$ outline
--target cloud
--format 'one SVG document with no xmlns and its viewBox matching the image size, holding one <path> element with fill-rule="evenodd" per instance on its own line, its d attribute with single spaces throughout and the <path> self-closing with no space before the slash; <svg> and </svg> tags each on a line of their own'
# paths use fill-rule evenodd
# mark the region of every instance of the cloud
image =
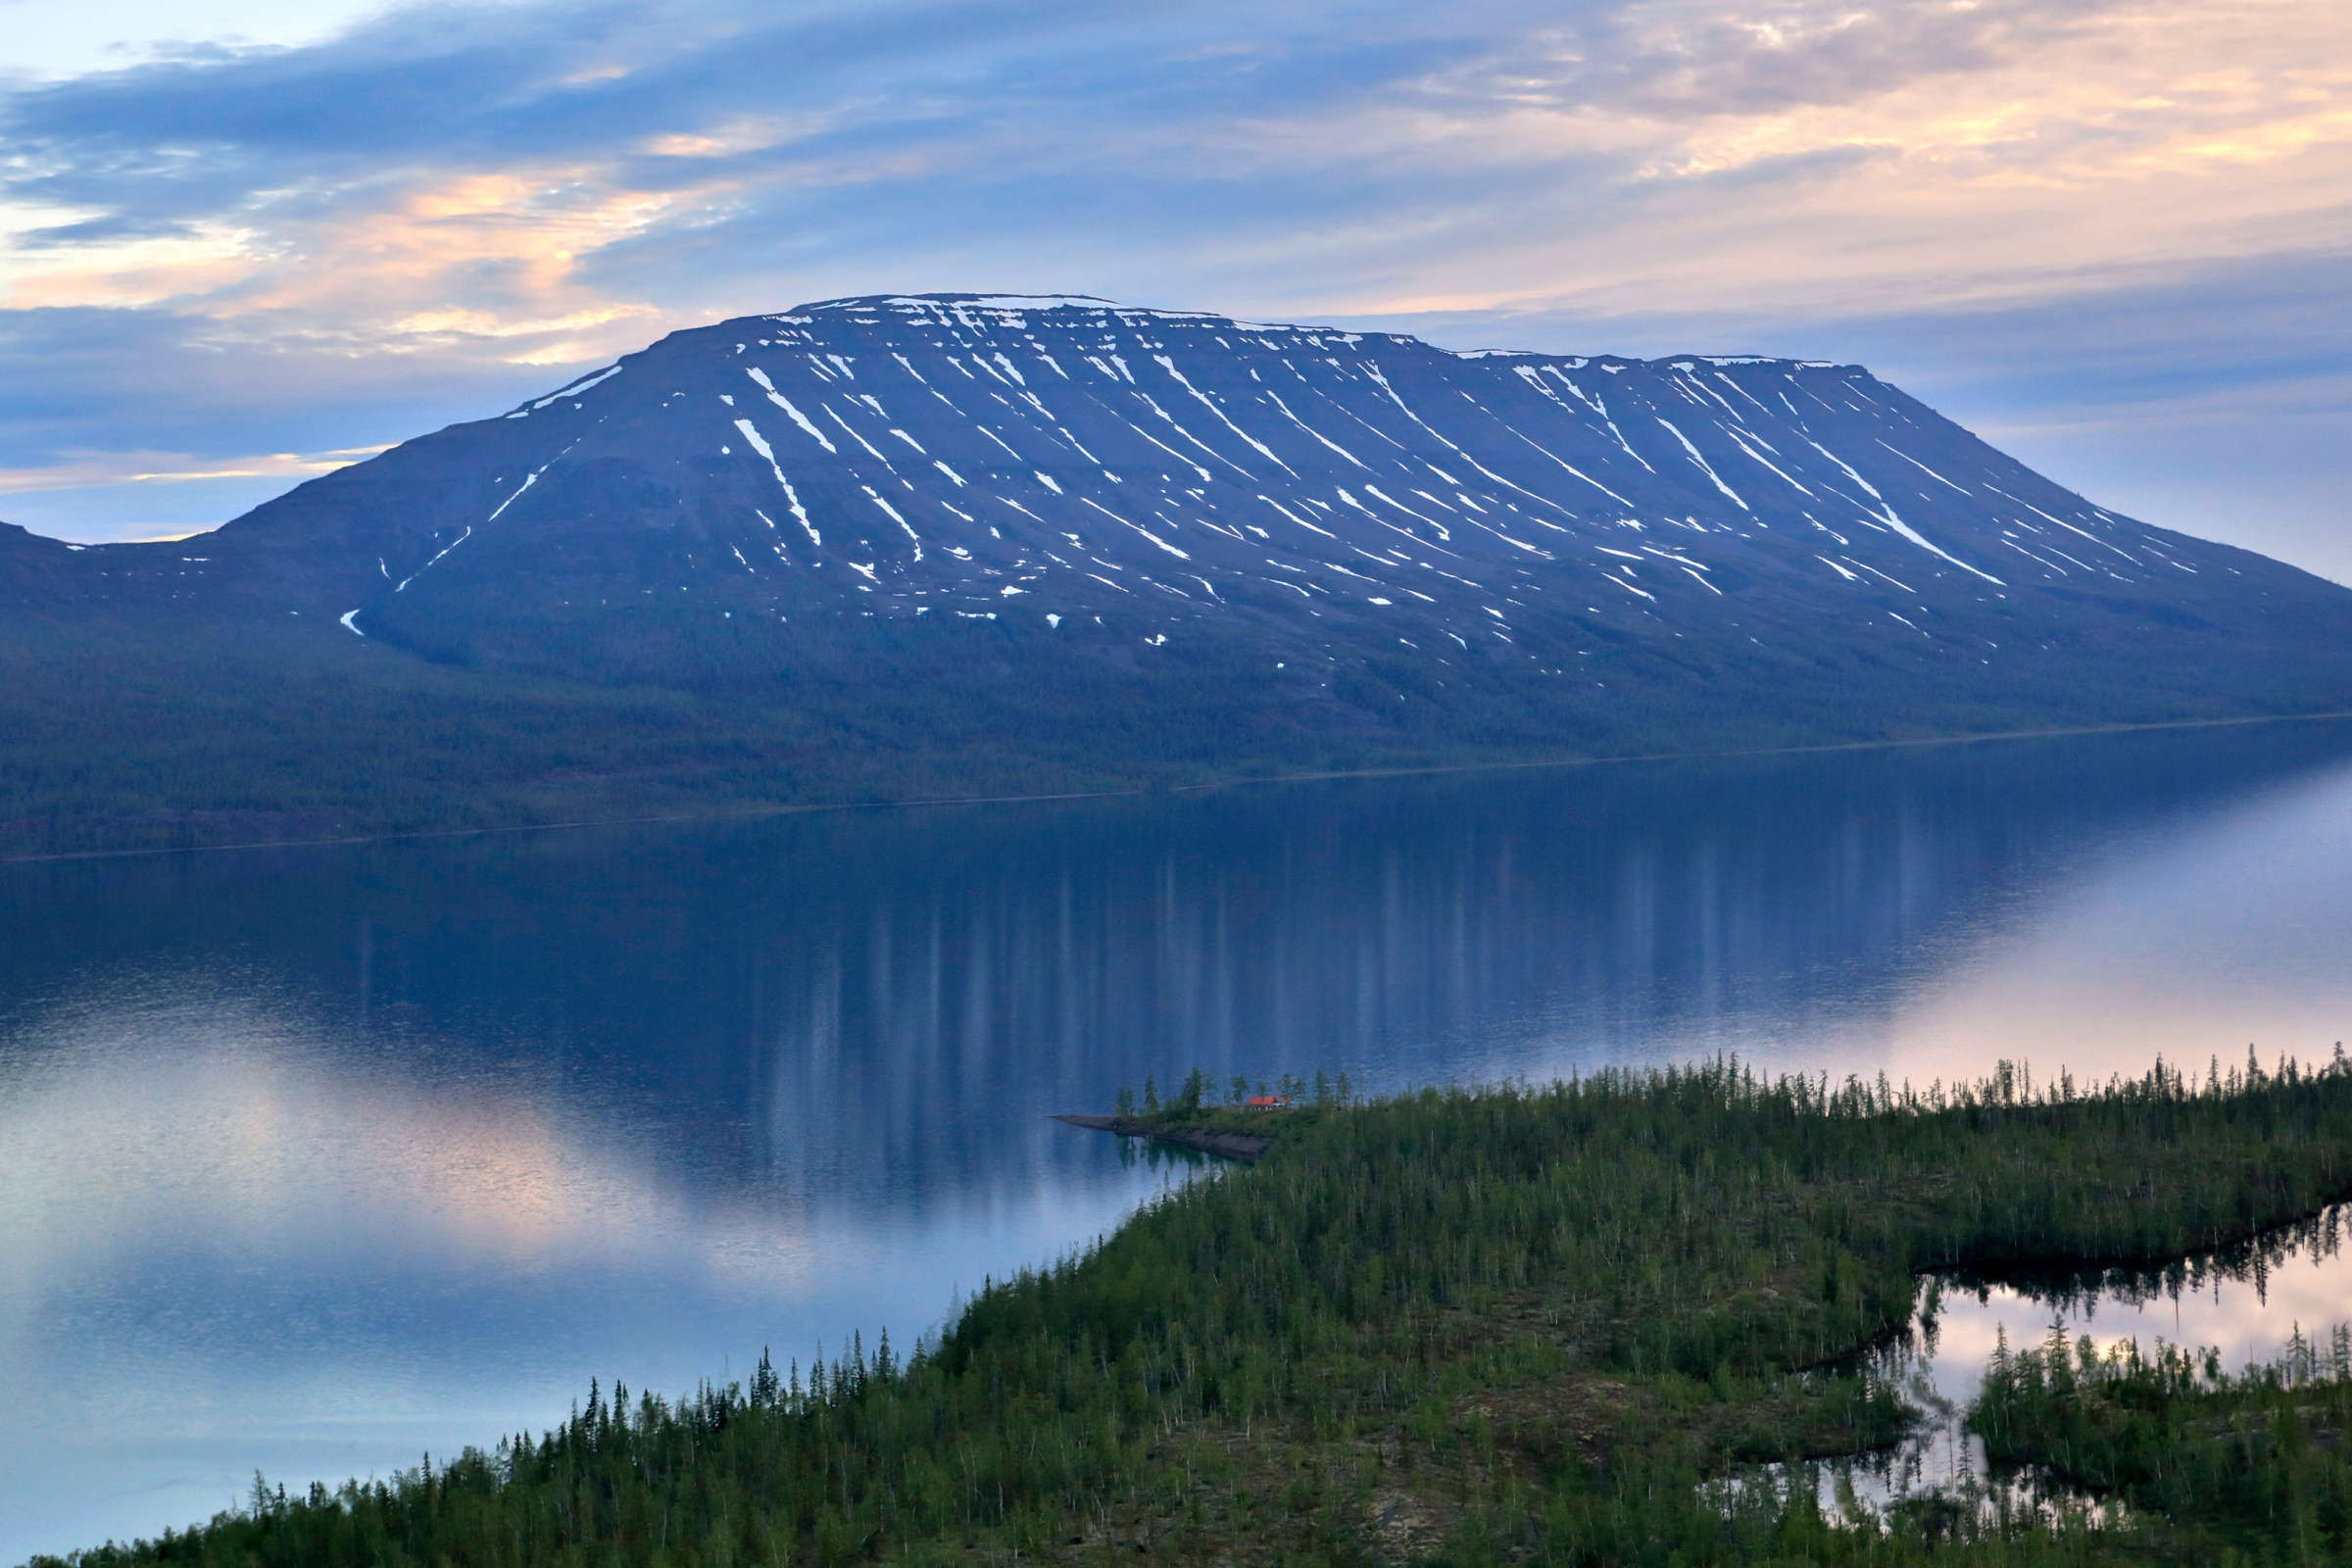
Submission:
<svg viewBox="0 0 2352 1568">
<path fill-rule="evenodd" d="M 546 369 L 508 363 L 512 342 L 477 352 L 363 353 L 336 334 L 291 330 L 275 335 L 187 312 L 165 309 L 53 308 L 0 313 L 0 468 L 37 467 L 70 452 L 179 452 L 207 464 L 260 451 L 318 451 L 368 446 L 446 421 L 451 407 L 478 415 L 497 411 L 550 380 Z M 386 424 L 391 436 L 350 433 Z"/>
<path fill-rule="evenodd" d="M 0 0 L 11 47 L 0 74 L 26 80 L 56 78 L 125 67 L 158 58 L 216 57 L 241 49 L 283 47 L 319 41 L 378 7 L 377 0 L 110 0 L 103 6 L 57 5 L 43 0 Z"/>
<path fill-rule="evenodd" d="M 283 479 L 297 481 L 342 467 L 387 449 L 379 446 L 308 454 L 260 454 L 209 464 L 182 454 L 152 453 L 68 454 L 65 462 L 27 468 L 0 468 L 0 495 L 125 484 L 178 484 L 228 479 Z"/>
<path fill-rule="evenodd" d="M 447 377 L 434 423 L 521 394 L 518 378 L 616 356 L 675 326 L 844 293 L 946 287 L 1054 289 L 1287 317 L 1476 313 L 1482 327 L 1642 318 L 1831 323 L 2077 307 L 2230 267 L 2352 249 L 2352 13 L 2319 0 L 1585 0 L 1428 9 L 1382 0 L 1219 0 L 1124 10 L 1045 0 L 608 1 L 602 4 L 401 7 L 298 48 L 215 53 L 21 87 L 0 97 L 0 307 L 180 322 L 173 374 L 199 352 L 283 374 L 279 406 L 309 433 L 270 436 L 244 418 L 209 442 L 163 436 L 140 416 L 102 442 L 86 417 L 30 417 L 0 393 L 0 461 L 32 468 L 68 450 L 230 454 L 359 445 L 410 435 L 374 388 Z M 203 424 L 202 404 L 135 390 L 160 420 Z"/>
<path fill-rule="evenodd" d="M 171 310 L 85 309 L 0 312 L 0 518 L 58 536 L 90 541 L 181 533 L 218 524 L 360 451 L 509 406 L 549 380 L 547 369 L 463 353 L 364 354 L 336 341 L 294 332 L 273 338 Z"/>
<path fill-rule="evenodd" d="M 93 542 L 177 537 L 205 529 L 298 483 L 376 455 L 390 443 L 307 453 L 257 453 L 221 457 L 145 450 L 55 453 L 33 466 L 0 466 L 0 505 L 19 525 Z"/>
<path fill-rule="evenodd" d="M 2352 75 L 2312 65 L 2313 53 L 2352 60 L 2352 24 L 2312 0 L 2244 7 L 1928 0 L 1859 11 L 1844 3 L 1478 8 L 1476 27 L 1403 8 L 1189 6 L 1136 20 L 1065 6 L 887 5 L 760 12 L 710 5 L 407 9 L 313 49 L 145 68 L 16 94 L 10 198 L 82 216 L 23 237 L 11 284 L 29 303 L 121 303 L 199 296 L 213 314 L 339 310 L 382 296 L 525 318 L 677 308 L 698 289 L 736 292 L 765 277 L 869 271 L 884 245 L 902 263 L 1034 267 L 1043 243 L 1096 269 L 1366 307 L 1365 289 L 1506 300 L 1665 288 L 2011 287 L 2091 254 L 2208 254 L 2249 221 L 2340 209 L 2335 154 L 2352 136 Z"/>
</svg>

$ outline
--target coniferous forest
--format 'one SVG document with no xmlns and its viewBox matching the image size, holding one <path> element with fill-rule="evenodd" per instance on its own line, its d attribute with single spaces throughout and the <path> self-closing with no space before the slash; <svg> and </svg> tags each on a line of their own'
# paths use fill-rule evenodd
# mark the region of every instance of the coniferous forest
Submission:
<svg viewBox="0 0 2352 1568">
<path fill-rule="evenodd" d="M 1923 1496 L 1854 1521 L 1829 1513 L 1782 1462 L 1865 1452 L 1892 1444 L 1918 1412 L 1858 1354 L 1902 1333 L 1934 1278 L 1991 1279 L 2243 1250 L 2352 1195 L 2352 1064 L 2153 1070 L 2139 1080 L 2034 1085 L 2010 1067 L 1962 1090 L 1756 1077 L 1731 1063 L 1366 1102 L 1324 1082 L 1279 1112 L 1221 1107 L 1203 1076 L 1134 1107 L 1155 1131 L 1272 1130 L 1264 1157 L 1189 1182 L 1095 1247 L 981 1292 L 934 1342 L 872 1346 L 674 1397 L 593 1382 L 571 1420 L 386 1478 L 292 1494 L 258 1477 L 247 1505 L 182 1535 L 74 1554 L 77 1565 L 444 1564 L 1092 1563 L 2334 1562 L 2352 1559 L 2352 1346 L 2299 1344 L 2283 1364 L 2234 1375 L 2188 1349 L 2099 1356 L 2060 1340 L 2000 1354 L 1969 1418 L 1997 1469 L 2026 1465 L 2062 1488 L 2054 1506 Z"/>
<path fill-rule="evenodd" d="M 1722 754 L 2092 728 L 2278 718 L 2342 710 L 2330 657 L 2292 651 L 2196 682 L 2159 680 L 2136 651 L 2069 649 L 2061 674 L 2035 664 L 1999 680 L 1851 662 L 1762 671 L 1700 660 L 1689 669 L 1630 648 L 1601 657 L 1604 687 L 1556 690 L 1482 666 L 1440 685 L 1400 662 L 1343 669 L 1308 703 L 1242 655 L 1173 643 L 1138 669 L 1068 658 L 1045 641 L 989 624 L 809 635 L 780 675 L 765 644 L 738 637 L 610 639 L 592 652 L 612 666 L 594 680 L 487 656 L 436 662 L 299 630 L 23 623 L 0 626 L 0 858 L 282 842 L 888 803 L 1192 787 L 1280 776 Z"/>
</svg>

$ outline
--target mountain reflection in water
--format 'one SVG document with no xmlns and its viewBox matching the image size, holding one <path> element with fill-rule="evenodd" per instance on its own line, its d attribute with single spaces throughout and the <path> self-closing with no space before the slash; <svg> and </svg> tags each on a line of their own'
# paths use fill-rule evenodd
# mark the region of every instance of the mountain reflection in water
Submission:
<svg viewBox="0 0 2352 1568">
<path fill-rule="evenodd" d="M 954 1291 L 1085 1243 L 1185 1168 L 1120 1160 L 1116 1143 L 1045 1120 L 1200 1064 L 1220 1077 L 1343 1070 L 1371 1090 L 1736 1052 L 1770 1070 L 1971 1078 L 2004 1055 L 2095 1077 L 2169 1057 L 2328 1053 L 2352 1010 L 2352 724 L 2311 723 L 1822 756 L 1248 787 L 1198 797 L 811 814 L 756 821 L 0 867 L 0 1383 L 20 1414 L 0 1447 L 0 1560 L 188 1521 L 225 1503 L 258 1466 L 290 1484 L 384 1469 L 561 1416 L 592 1374 L 668 1390 L 887 1325 L 901 1344 L 950 1311 Z"/>
</svg>

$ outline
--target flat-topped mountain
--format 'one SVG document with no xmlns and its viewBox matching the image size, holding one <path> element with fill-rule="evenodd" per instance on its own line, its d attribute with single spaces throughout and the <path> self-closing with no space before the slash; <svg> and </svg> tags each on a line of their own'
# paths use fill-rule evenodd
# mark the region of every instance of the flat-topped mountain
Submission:
<svg viewBox="0 0 2352 1568">
<path fill-rule="evenodd" d="M 498 417 L 452 427 L 309 484 L 200 540 L 86 552 L 85 591 L 328 614 L 375 636 L 460 607 L 500 620 L 577 612 L 615 592 L 703 594 L 712 613 L 995 616 L 1174 636 L 1218 636 L 1221 622 L 1331 653 L 1361 640 L 1455 655 L 1603 626 L 1641 640 L 1745 630 L 1982 663 L 2082 613 L 2189 626 L 2287 594 L 2342 616 L 2344 596 L 2296 571 L 2109 514 L 2024 467 L 1857 367 L 1701 356 L 1652 362 L 1439 350 L 1409 337 L 1254 323 L 1076 298 L 945 296 L 847 299 L 683 332 Z"/>
<path fill-rule="evenodd" d="M 135 624 L 143 638 L 255 629 L 379 675 L 403 661 L 496 677 L 727 695 L 853 729 L 869 760 L 965 747 L 1179 770 L 1642 749 L 2340 708 L 2352 697 L 2352 592 L 2277 563 L 2113 514 L 2024 466 L 1858 367 L 1738 356 L 1650 361 L 1441 350 L 1412 338 L 1125 307 L 1086 297 L 938 295 L 843 299 L 682 332 L 509 412 L 413 440 L 180 544 L 71 548 L 16 533 L 0 541 L 3 591 L 60 637 Z M 803 783 L 827 776 L 823 742 L 794 753 Z"/>
</svg>

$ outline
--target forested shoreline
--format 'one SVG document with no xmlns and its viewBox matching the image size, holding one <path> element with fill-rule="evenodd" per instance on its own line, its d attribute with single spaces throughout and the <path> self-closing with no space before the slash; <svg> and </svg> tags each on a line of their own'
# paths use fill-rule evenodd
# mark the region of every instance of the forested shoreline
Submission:
<svg viewBox="0 0 2352 1568">
<path fill-rule="evenodd" d="M 1602 687 L 1532 684 L 1506 670 L 1471 668 L 1440 690 L 1408 665 L 1373 662 L 1332 670 L 1328 687 L 1304 695 L 1232 651 L 1171 645 L 1130 668 L 989 625 L 904 637 L 890 628 L 811 637 L 790 651 L 695 639 L 692 628 L 648 624 L 643 642 L 594 650 L 591 678 L 487 661 L 442 662 L 308 627 L 143 626 L 88 617 L 0 628 L 0 858 L 368 837 L 830 807 L 1204 787 L 1226 782 L 1368 771 L 1557 763 L 1978 738 L 2007 734 L 2335 715 L 2343 709 L 2341 683 L 2275 660 L 2229 691 L 2150 684 L 2142 666 L 2111 650 L 2071 649 L 2048 672 L 2022 666 L 2006 683 L 1866 666 L 1823 666 L 1759 687 L 1738 668 L 1675 664 L 1635 651 L 1599 661 Z"/>
<path fill-rule="evenodd" d="M 289 1495 L 258 1483 L 249 1506 L 181 1535 L 74 1554 L 74 1564 L 727 1564 L 852 1561 L 1294 1562 L 2134 1561 L 2231 1552 L 2248 1561 L 2330 1561 L 2352 1553 L 2345 1458 L 2325 1435 L 2352 1370 L 2322 1355 L 2267 1380 L 2170 1365 L 2094 1367 L 2049 1348 L 1996 1366 L 1978 1419 L 1998 1458 L 2049 1467 L 2131 1503 L 2106 1529 L 2061 1515 L 1905 1504 L 1862 1528 L 1824 1519 L 1808 1489 L 1708 1487 L 1773 1461 L 1867 1452 L 1895 1441 L 1915 1413 L 1855 1353 L 1905 1329 L 1928 1276 L 2156 1262 L 2243 1245 L 2352 1195 L 2352 1069 L 2340 1058 L 2319 1068 L 2154 1069 L 2138 1080 L 2034 1086 L 2011 1068 L 1962 1090 L 1757 1077 L 1730 1063 L 1363 1102 L 1325 1082 L 1278 1113 L 1224 1107 L 1200 1075 L 1140 1112 L 1169 1125 L 1280 1128 L 1263 1159 L 1170 1193 L 1097 1247 L 982 1291 L 935 1343 L 870 1348 L 672 1399 L 596 1384 L 571 1421 L 381 1480 Z M 2156 1440 L 2194 1452 L 2158 1479 L 2131 1469 Z M 2299 1431 L 2251 1447 L 2236 1435 L 2274 1419 L 2282 1396 Z"/>
</svg>

